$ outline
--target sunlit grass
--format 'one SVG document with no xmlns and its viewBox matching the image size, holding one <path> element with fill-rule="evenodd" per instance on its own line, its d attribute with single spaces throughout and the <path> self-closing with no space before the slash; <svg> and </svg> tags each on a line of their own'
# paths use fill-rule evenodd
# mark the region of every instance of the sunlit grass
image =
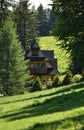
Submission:
<svg viewBox="0 0 84 130">
<path fill-rule="evenodd" d="M 27 129 L 34 130 L 76 130 L 82 130 L 82 129 L 84 125 L 84 82 L 82 83 L 69 85 L 67 86 L 63 86 L 56 88 L 55 88 L 48 90 L 32 93 L 28 93 L 21 95 L 6 97 L 1 97 L 0 100 L 0 130 L 29 130 Z"/>
<path fill-rule="evenodd" d="M 67 71 L 65 70 L 67 70 L 70 63 L 70 59 L 69 56 L 71 56 L 67 53 L 66 52 L 66 51 L 60 48 L 59 45 L 60 41 L 58 41 L 55 37 L 51 36 L 46 36 L 48 37 L 42 37 L 38 39 L 40 39 L 39 42 L 40 46 L 42 50 L 54 50 L 54 57 L 58 59 L 58 70 L 62 73 Z"/>
</svg>

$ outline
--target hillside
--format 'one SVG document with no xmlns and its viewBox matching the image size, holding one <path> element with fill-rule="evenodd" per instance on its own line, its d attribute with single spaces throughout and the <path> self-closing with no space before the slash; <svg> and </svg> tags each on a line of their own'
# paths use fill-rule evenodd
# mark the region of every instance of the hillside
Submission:
<svg viewBox="0 0 84 130">
<path fill-rule="evenodd" d="M 32 93 L 28 93 L 26 94 L 8 97 L 0 97 L 0 130 L 83 130 L 84 128 L 84 82 L 80 83 L 66 86 L 58 87 L 60 88 L 55 88 L 48 90 Z"/>
<path fill-rule="evenodd" d="M 59 43 L 61 42 L 57 41 L 57 39 L 52 36 L 48 36 L 46 37 L 41 37 L 39 40 L 39 44 L 42 50 L 54 50 L 54 55 L 56 59 L 57 57 L 58 61 L 58 70 L 62 73 L 66 71 L 68 67 L 70 62 L 69 55 L 70 54 L 66 53 L 66 51 L 61 49 L 58 45 L 59 45 Z"/>
</svg>

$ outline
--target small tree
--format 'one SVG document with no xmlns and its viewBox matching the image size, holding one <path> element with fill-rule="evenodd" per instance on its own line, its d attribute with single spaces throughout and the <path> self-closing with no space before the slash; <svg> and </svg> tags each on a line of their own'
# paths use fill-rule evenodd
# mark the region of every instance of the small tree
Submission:
<svg viewBox="0 0 84 130">
<path fill-rule="evenodd" d="M 42 90 L 41 83 L 41 81 L 39 77 L 38 77 L 34 80 L 31 90 L 31 92 L 38 91 Z"/>
<path fill-rule="evenodd" d="M 0 75 L 1 83 L 3 87 L 4 92 L 9 95 L 11 95 L 17 93 L 22 93 L 23 90 L 25 85 L 25 81 L 26 81 L 28 77 L 27 70 L 26 61 L 24 61 L 24 55 L 23 51 L 21 47 L 21 44 L 19 43 L 15 28 L 13 23 L 11 19 L 7 19 L 1 31 L 0 32 Z"/>
<path fill-rule="evenodd" d="M 57 75 L 54 80 L 52 86 L 52 87 L 56 87 L 61 85 L 61 83 L 59 75 Z"/>
<path fill-rule="evenodd" d="M 79 74 L 77 74 L 73 76 L 73 83 L 78 83 L 82 81 L 82 76 Z"/>
<path fill-rule="evenodd" d="M 68 71 L 65 76 L 63 81 L 63 85 L 66 85 L 72 83 L 72 76 L 73 76 L 71 72 L 72 71 Z"/>
</svg>

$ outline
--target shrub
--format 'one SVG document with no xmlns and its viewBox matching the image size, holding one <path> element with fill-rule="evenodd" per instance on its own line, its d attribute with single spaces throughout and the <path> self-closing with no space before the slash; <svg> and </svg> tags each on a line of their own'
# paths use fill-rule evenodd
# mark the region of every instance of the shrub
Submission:
<svg viewBox="0 0 84 130">
<path fill-rule="evenodd" d="M 46 83 L 46 89 L 51 89 L 52 87 L 52 83 L 53 82 L 49 81 L 47 82 Z"/>
<path fill-rule="evenodd" d="M 32 87 L 30 91 L 33 92 L 42 90 L 41 83 L 41 81 L 39 77 L 37 77 L 34 81 Z"/>
<path fill-rule="evenodd" d="M 77 74 L 73 76 L 73 83 L 78 83 L 82 81 L 82 76 L 79 74 Z"/>
<path fill-rule="evenodd" d="M 62 83 L 63 85 L 67 85 L 72 83 L 72 78 L 73 76 L 71 72 L 72 71 L 68 71 L 65 76 Z"/>
<path fill-rule="evenodd" d="M 14 86 L 12 86 L 8 88 L 8 94 L 6 95 L 11 95 L 9 96 L 20 94 L 24 94 L 25 90 L 24 86 L 23 88 L 22 86 L 21 88 L 17 86 L 18 87 Z"/>
<path fill-rule="evenodd" d="M 53 87 L 57 87 L 61 85 L 61 83 L 60 76 L 58 74 L 54 79 L 52 86 Z"/>
<path fill-rule="evenodd" d="M 3 92 L 3 88 L 0 84 L 0 94 L 4 93 Z"/>
<path fill-rule="evenodd" d="M 81 77 L 82 75 L 82 81 L 84 81 L 84 68 L 82 71 Z"/>
</svg>

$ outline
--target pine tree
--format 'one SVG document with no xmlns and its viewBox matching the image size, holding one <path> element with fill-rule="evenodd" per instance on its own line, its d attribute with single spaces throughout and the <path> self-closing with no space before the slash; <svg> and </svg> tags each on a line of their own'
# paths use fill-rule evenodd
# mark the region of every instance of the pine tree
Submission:
<svg viewBox="0 0 84 130">
<path fill-rule="evenodd" d="M 6 20 L 4 25 L 0 32 L 0 83 L 3 87 L 3 90 L 6 94 L 11 95 L 16 93 L 20 93 L 24 91 L 23 90 L 25 85 L 25 83 L 28 78 L 27 68 L 26 64 L 27 64 L 25 60 L 24 62 L 24 54 L 19 41 L 18 40 L 18 39 L 14 25 L 11 19 L 7 19 L 9 20 Z"/>
</svg>

